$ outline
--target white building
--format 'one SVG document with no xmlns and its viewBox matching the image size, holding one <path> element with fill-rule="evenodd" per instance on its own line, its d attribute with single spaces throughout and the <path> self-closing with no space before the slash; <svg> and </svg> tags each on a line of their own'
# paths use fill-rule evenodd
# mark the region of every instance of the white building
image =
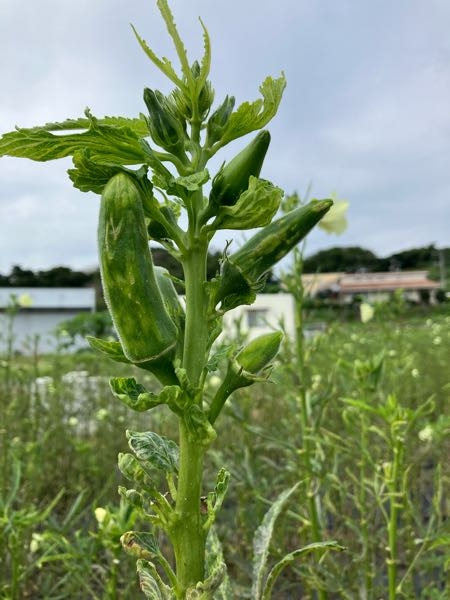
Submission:
<svg viewBox="0 0 450 600">
<path fill-rule="evenodd" d="M 284 293 L 277 293 L 273 294 L 258 294 L 255 301 L 252 305 L 242 305 L 228 312 L 224 316 L 224 332 L 221 336 L 233 339 L 242 334 L 246 339 L 250 340 L 262 334 L 268 333 L 272 331 L 279 330 L 281 325 L 288 336 L 293 337 L 295 331 L 293 298 L 290 294 Z"/>
<path fill-rule="evenodd" d="M 91 288 L 48 288 L 0 287 L 0 352 L 4 352 L 8 348 L 11 338 L 13 351 L 28 354 L 36 342 L 40 352 L 54 351 L 56 346 L 55 330 L 58 324 L 75 316 L 82 312 L 95 312 L 95 290 Z"/>
</svg>

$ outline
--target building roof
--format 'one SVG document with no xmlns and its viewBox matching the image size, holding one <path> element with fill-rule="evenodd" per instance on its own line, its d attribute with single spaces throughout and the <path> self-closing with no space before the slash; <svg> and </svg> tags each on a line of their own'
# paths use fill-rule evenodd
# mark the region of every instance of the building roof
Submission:
<svg viewBox="0 0 450 600">
<path fill-rule="evenodd" d="M 334 292 L 343 294 L 385 291 L 394 291 L 399 289 L 408 290 L 435 290 L 440 288 L 439 282 L 429 279 L 427 271 L 394 271 L 390 272 L 358 273 L 327 273 L 312 275 L 308 274 L 303 276 L 303 283 L 307 294 L 313 296 L 322 291 L 330 290 Z"/>
<path fill-rule="evenodd" d="M 30 310 L 36 309 L 40 310 L 45 309 L 63 310 L 72 309 L 94 310 L 95 306 L 95 288 L 89 288 L 35 287 L 0 287 L 0 309 L 4 309 L 11 305 L 11 297 L 14 296 L 18 301 L 23 300 L 23 308 Z"/>
</svg>

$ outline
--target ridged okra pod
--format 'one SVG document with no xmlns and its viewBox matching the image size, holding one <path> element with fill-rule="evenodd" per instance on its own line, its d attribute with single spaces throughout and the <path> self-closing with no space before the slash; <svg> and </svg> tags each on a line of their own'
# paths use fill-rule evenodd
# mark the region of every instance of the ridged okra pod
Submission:
<svg viewBox="0 0 450 600">
<path fill-rule="evenodd" d="M 311 229 L 317 224 L 333 204 L 332 200 L 313 200 L 306 205 L 292 211 L 261 229 L 233 254 L 225 259 L 222 265 L 220 281 L 215 297 L 216 304 L 220 301 L 227 310 L 246 302 L 243 298 L 248 297 L 257 289 L 262 277 L 308 234 Z"/>
<path fill-rule="evenodd" d="M 152 365 L 171 370 L 171 362 L 175 355 L 177 339 L 177 328 L 170 316 L 156 279 L 148 239 L 140 193 L 130 177 L 124 173 L 119 173 L 112 178 L 105 187 L 101 201 L 98 231 L 98 237 L 100 268 L 105 299 L 125 355 L 131 362 L 152 370 Z"/>
<path fill-rule="evenodd" d="M 248 188 L 249 180 L 250 176 L 258 177 L 261 171 L 263 163 L 270 141 L 270 134 L 267 130 L 263 130 L 239 153 L 217 173 L 213 180 L 210 195 L 210 202 L 214 205 L 219 206 L 223 205 L 230 206 L 236 203 L 241 193 Z"/>
</svg>

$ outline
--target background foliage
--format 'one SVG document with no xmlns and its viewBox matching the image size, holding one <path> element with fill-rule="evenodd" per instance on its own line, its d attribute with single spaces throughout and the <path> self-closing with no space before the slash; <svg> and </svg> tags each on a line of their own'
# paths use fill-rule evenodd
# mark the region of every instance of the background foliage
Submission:
<svg viewBox="0 0 450 600">
<path fill-rule="evenodd" d="M 222 444 L 212 450 L 204 489 L 211 487 L 218 466 L 225 464 L 233 476 L 217 527 L 238 598 L 250 597 L 252 537 L 272 501 L 283 491 L 300 481 L 276 527 L 271 553 L 274 561 L 288 550 L 307 544 L 310 530 L 305 500 L 311 491 L 307 484 L 313 475 L 318 486 L 324 539 L 336 539 L 348 549 L 318 562 L 313 554 L 291 565 L 277 584 L 274 598 L 311 598 L 315 589 L 326 589 L 329 598 L 357 598 L 367 581 L 372 586 L 368 598 L 383 598 L 387 587 L 386 549 L 388 533 L 384 517 L 390 502 L 385 489 L 387 471 L 392 460 L 388 421 L 375 411 L 387 405 L 389 397 L 395 396 L 411 423 L 401 445 L 404 450 L 398 523 L 398 580 L 402 582 L 400 598 L 445 599 L 450 593 L 449 462 L 450 428 L 448 358 L 450 350 L 450 315 L 430 311 L 426 317 L 415 318 L 389 308 L 368 324 L 334 321 L 325 332 L 307 342 L 311 428 L 305 433 L 314 441 L 313 473 L 306 472 L 302 458 L 302 441 L 292 348 L 286 343 L 270 384 L 236 392 L 219 424 Z M 148 416 L 140 417 L 111 397 L 107 377 L 118 374 L 118 366 L 89 353 L 42 356 L 37 349 L 32 358 L 3 356 L 0 374 L 0 599 L 135 599 L 134 561 L 120 550 L 118 538 L 136 518 L 125 505 L 118 506 L 117 486 L 123 482 L 115 465 L 117 453 L 127 450 L 123 424 L 174 435 L 164 412 L 156 409 Z M 427 403 L 428 408 L 415 419 L 410 416 Z M 123 364 L 123 375 L 130 375 L 130 369 Z M 364 405 L 374 408 L 373 412 L 360 408 Z M 150 389 L 152 383 L 139 378 Z"/>
</svg>

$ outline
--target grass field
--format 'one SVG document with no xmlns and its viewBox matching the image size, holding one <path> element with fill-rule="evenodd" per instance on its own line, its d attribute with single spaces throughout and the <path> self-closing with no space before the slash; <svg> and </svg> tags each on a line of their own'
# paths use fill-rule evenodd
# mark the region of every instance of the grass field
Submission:
<svg viewBox="0 0 450 600">
<path fill-rule="evenodd" d="M 445 599 L 450 598 L 450 372 L 450 316 L 444 312 L 417 317 L 388 314 L 366 324 L 331 322 L 325 332 L 308 341 L 303 381 L 289 344 L 284 347 L 271 383 L 237 391 L 218 423 L 221 443 L 210 450 L 204 489 L 210 488 L 218 468 L 225 466 L 231 473 L 231 485 L 217 524 L 236 598 L 250 598 L 253 535 L 270 505 L 281 492 L 301 482 L 276 524 L 271 551 L 273 563 L 287 552 L 316 540 L 336 540 L 347 549 L 319 558 L 314 552 L 291 563 L 277 583 L 273 598 L 388 599 L 394 585 L 396 598 Z M 0 598 L 7 600 L 42 599 L 133 599 L 139 597 L 135 573 L 135 561 L 121 550 L 118 537 L 136 523 L 136 514 L 118 499 L 117 487 L 124 483 L 117 468 L 117 453 L 127 450 L 124 429 L 152 430 L 176 438 L 170 414 L 162 407 L 142 416 L 121 405 L 109 392 L 108 377 L 131 373 L 127 366 L 115 364 L 90 352 L 42 356 L 36 351 L 33 357 L 2 357 L 0 378 Z M 144 373 L 131 372 L 144 385 L 153 385 Z"/>
</svg>

